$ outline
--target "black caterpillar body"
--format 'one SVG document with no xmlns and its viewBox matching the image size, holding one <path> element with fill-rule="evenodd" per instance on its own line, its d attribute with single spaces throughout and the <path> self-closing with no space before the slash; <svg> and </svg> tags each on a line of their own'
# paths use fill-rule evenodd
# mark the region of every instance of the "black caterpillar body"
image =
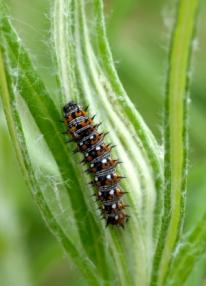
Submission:
<svg viewBox="0 0 206 286">
<path fill-rule="evenodd" d="M 95 195 L 98 202 L 103 217 L 106 221 L 106 225 L 114 225 L 124 227 L 124 225 L 128 219 L 128 215 L 124 211 L 126 206 L 121 199 L 125 192 L 120 188 L 119 183 L 122 177 L 116 173 L 116 167 L 119 161 L 111 158 L 111 150 L 113 146 L 104 142 L 104 138 L 107 133 L 100 133 L 97 131 L 99 124 L 94 125 L 93 121 L 94 117 L 89 117 L 87 113 L 87 108 L 85 109 L 71 101 L 63 107 L 64 117 L 64 123 L 67 127 L 66 134 L 70 134 L 73 138 L 69 142 L 74 142 L 78 145 L 74 152 L 80 152 L 84 155 L 83 163 L 87 164 L 88 167 L 87 172 L 93 174 L 93 179 L 91 183 L 96 189 Z"/>
</svg>

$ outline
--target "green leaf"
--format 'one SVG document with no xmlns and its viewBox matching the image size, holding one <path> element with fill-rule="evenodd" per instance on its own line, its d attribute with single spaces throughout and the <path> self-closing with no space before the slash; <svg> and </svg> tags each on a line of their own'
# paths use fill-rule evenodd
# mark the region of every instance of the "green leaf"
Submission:
<svg viewBox="0 0 206 286">
<path fill-rule="evenodd" d="M 185 235 L 176 246 L 176 249 L 173 255 L 173 259 L 170 271 L 167 280 L 167 286 L 172 285 L 181 286 L 184 284 L 196 263 L 205 253 L 206 249 L 206 214 L 205 214 L 194 229 Z"/>
<path fill-rule="evenodd" d="M 136 238 L 134 244 L 139 252 L 139 256 L 137 261 L 138 265 L 142 264 L 143 259 L 149 259 L 149 252 L 152 251 L 153 243 L 157 238 L 162 212 L 162 184 L 163 186 L 162 163 L 160 157 L 160 149 L 151 133 L 127 96 L 120 82 L 116 73 L 106 35 L 103 14 L 102 1 L 91 1 L 89 4 L 84 1 L 56 1 L 54 12 L 54 44 L 56 48 L 56 54 L 59 71 L 59 80 L 68 100 L 73 99 L 77 99 L 89 105 L 91 110 L 96 113 L 99 119 L 104 118 L 103 126 L 110 131 L 110 136 L 114 142 L 118 143 L 117 156 L 126 164 L 122 166 L 122 170 L 127 176 L 127 181 L 124 187 L 129 193 L 130 198 L 129 202 L 134 210 L 131 220 L 136 220 L 135 215 L 139 218 L 132 226 L 132 236 Z M 140 254 L 141 252 L 143 256 L 147 254 L 142 252 L 142 243 L 139 239 L 138 233 L 144 234 L 145 248 L 148 249 L 148 258 L 143 258 Z M 137 273 L 138 279 L 146 279 L 147 274 L 141 271 Z M 153 218 L 154 204 L 156 200 L 155 218 Z M 113 237 L 116 245 L 119 237 Z M 71 41 L 62 41 L 67 36 Z M 148 268 L 150 272 L 151 262 Z M 90 18 L 94 19 L 92 24 Z M 127 257 L 131 256 L 128 252 Z M 64 22 L 61 15 L 63 14 Z M 89 9 L 90 13 L 86 13 Z"/>
</svg>

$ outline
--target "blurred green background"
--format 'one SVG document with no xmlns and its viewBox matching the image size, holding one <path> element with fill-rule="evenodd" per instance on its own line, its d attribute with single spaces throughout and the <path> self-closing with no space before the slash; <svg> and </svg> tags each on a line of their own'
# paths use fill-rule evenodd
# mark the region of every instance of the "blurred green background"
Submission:
<svg viewBox="0 0 206 286">
<path fill-rule="evenodd" d="M 0 107 L 0 241 L 0 286 L 43 286 L 86 285 L 85 281 L 73 264 L 66 258 L 62 249 L 47 229 L 34 203 L 20 172 L 8 132 L 1 104 Z M 123 84 L 129 95 L 160 142 L 162 142 L 161 128 L 163 119 L 163 101 L 170 29 L 173 19 L 173 1 L 154 0 L 106 0 L 105 5 L 105 11 L 109 37 L 116 66 Z M 206 3 L 202 1 L 196 38 L 193 43 L 194 49 L 191 72 L 192 78 L 190 92 L 191 97 L 190 110 L 190 141 L 188 191 L 185 231 L 192 227 L 206 209 L 206 134 L 205 130 L 206 118 L 206 35 L 205 23 L 206 15 Z M 51 92 L 55 96 L 56 85 L 51 76 L 55 77 L 55 70 L 49 52 L 48 42 L 50 35 L 49 15 L 51 2 L 47 0 L 36 0 L 32 1 L 26 0 L 5 0 L 8 4 L 14 25 L 23 39 L 32 56 L 34 62 Z M 187 286 L 201 286 L 206 285 L 206 259 L 203 257 L 186 283 Z"/>
</svg>

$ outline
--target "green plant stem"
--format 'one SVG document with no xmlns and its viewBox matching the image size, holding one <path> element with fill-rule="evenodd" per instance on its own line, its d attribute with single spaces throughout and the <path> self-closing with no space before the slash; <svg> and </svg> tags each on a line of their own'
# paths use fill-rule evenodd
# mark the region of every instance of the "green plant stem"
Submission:
<svg viewBox="0 0 206 286">
<path fill-rule="evenodd" d="M 195 23 L 198 0 L 180 0 L 178 4 L 177 17 L 173 33 L 170 50 L 169 65 L 167 82 L 165 116 L 165 174 L 165 207 L 161 235 L 154 263 L 154 270 L 153 274 L 152 285 L 164 285 L 165 281 L 170 265 L 174 248 L 179 238 L 182 228 L 184 218 L 186 185 L 187 167 L 187 129 L 188 83 L 188 73 L 192 44 L 193 34 Z"/>
</svg>

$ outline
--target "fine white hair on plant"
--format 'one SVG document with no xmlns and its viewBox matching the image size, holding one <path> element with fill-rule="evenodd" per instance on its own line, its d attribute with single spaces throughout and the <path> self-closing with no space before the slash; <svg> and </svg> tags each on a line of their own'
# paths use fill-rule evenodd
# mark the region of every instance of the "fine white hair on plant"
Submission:
<svg viewBox="0 0 206 286">
<path fill-rule="evenodd" d="M 20 165 L 34 197 L 48 226 L 64 247 L 67 253 L 82 272 L 90 285 L 124 285 L 155 286 L 182 285 L 205 243 L 201 243 L 205 234 L 205 216 L 203 220 L 203 229 L 199 223 L 195 229 L 181 239 L 186 191 L 185 180 L 187 173 L 187 163 L 185 150 L 187 146 L 186 136 L 188 77 L 191 50 L 198 0 L 179 0 L 173 17 L 174 21 L 167 74 L 165 117 L 164 146 L 160 146 L 141 116 L 127 95 L 117 75 L 106 32 L 102 0 L 54 0 L 50 19 L 52 28 L 51 53 L 55 63 L 51 73 L 57 75 L 58 79 L 57 83 L 58 97 L 51 97 L 46 87 L 32 63 L 20 39 L 13 28 L 1 0 L 0 21 L 0 91 L 10 133 Z M 78 162 L 82 158 L 72 156 L 72 148 L 68 148 L 61 133 L 63 128 L 59 122 L 62 115 L 62 106 L 70 100 L 74 100 L 84 106 L 89 105 L 90 114 L 97 113 L 97 120 L 102 121 L 102 130 L 109 131 L 108 140 L 117 145 L 114 155 L 122 161 L 121 171 L 127 178 L 121 185 L 127 193 L 130 219 L 124 230 L 108 228 L 101 222 L 88 186 L 89 179 Z M 175 269 L 179 274 L 183 268 L 184 260 L 189 260 L 189 253 L 194 259 L 189 262 L 184 277 L 175 276 Z M 169 26 L 171 21 L 166 17 Z M 189 250 L 189 245 L 194 248 Z"/>
</svg>

